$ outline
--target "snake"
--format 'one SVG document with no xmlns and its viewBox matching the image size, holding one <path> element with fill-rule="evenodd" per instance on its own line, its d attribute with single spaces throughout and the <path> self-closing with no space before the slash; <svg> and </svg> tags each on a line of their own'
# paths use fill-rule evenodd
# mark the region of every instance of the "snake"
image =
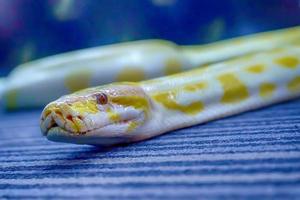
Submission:
<svg viewBox="0 0 300 200">
<path fill-rule="evenodd" d="M 84 49 L 51 56 L 37 60 L 22 64 L 14 69 L 7 78 L 0 79 L 0 100 L 6 109 L 10 110 L 13 109 L 37 107 L 43 107 L 63 95 L 75 92 L 85 88 L 108 84 L 113 82 L 132 81 L 136 82 L 170 75 L 206 66 L 231 59 L 260 52 L 295 43 L 300 40 L 300 27 L 293 27 L 284 29 L 255 34 L 203 45 L 178 45 L 172 42 L 165 40 L 144 40 Z"/>
<path fill-rule="evenodd" d="M 86 89 L 64 96 L 48 104 L 44 109 L 41 116 L 41 130 L 44 136 L 51 141 L 102 146 L 141 141 L 152 138 L 171 131 L 192 126 L 274 104 L 300 96 L 300 44 L 294 43 L 276 48 L 238 57 L 202 67 L 171 75 L 138 82 L 117 82 Z"/>
</svg>

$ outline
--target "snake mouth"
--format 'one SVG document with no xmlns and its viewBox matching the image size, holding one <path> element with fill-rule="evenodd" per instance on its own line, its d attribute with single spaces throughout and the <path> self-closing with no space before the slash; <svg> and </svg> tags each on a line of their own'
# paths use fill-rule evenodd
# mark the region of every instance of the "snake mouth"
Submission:
<svg viewBox="0 0 300 200">
<path fill-rule="evenodd" d="M 70 114 L 65 117 L 62 112 L 58 110 L 53 110 L 55 111 L 45 112 L 43 114 L 41 120 L 41 130 L 44 136 L 47 136 L 48 132 L 52 130 L 53 129 L 69 132 L 70 130 L 75 133 L 76 132 L 81 133 L 77 130 L 79 129 L 78 125 L 78 121 L 79 122 L 83 123 L 82 118 L 79 116 L 75 117 L 71 115 Z"/>
<path fill-rule="evenodd" d="M 75 135 L 79 136 L 92 134 L 96 132 L 102 135 L 107 135 L 111 134 L 112 130 L 119 131 L 120 133 L 125 132 L 122 130 L 126 129 L 134 124 L 136 124 L 140 121 L 142 113 L 140 112 L 132 114 L 125 119 L 119 119 L 121 120 L 111 122 L 111 121 L 107 119 L 99 120 L 92 120 L 79 116 L 68 114 L 63 113 L 57 109 L 52 111 L 43 113 L 41 120 L 41 130 L 44 136 L 48 137 L 49 134 L 62 134 L 70 136 L 71 135 Z"/>
</svg>

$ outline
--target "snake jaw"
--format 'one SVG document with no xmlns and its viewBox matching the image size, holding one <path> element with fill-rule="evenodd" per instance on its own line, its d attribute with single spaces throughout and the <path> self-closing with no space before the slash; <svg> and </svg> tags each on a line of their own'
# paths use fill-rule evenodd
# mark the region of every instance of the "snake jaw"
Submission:
<svg viewBox="0 0 300 200">
<path fill-rule="evenodd" d="M 71 134 L 80 135 L 90 133 L 99 132 L 103 129 L 108 129 L 108 127 L 115 129 L 120 129 L 120 127 L 124 127 L 129 131 L 136 127 L 137 124 L 141 124 L 144 120 L 144 116 L 143 112 L 136 110 L 132 108 L 124 108 L 106 109 L 104 113 L 102 108 L 98 109 L 103 111 L 95 114 L 90 114 L 82 116 L 77 113 L 69 107 L 64 105 L 55 105 L 45 109 L 41 118 L 41 128 L 43 135 L 47 136 L 48 132 L 51 132 L 51 128 L 61 129 Z"/>
</svg>

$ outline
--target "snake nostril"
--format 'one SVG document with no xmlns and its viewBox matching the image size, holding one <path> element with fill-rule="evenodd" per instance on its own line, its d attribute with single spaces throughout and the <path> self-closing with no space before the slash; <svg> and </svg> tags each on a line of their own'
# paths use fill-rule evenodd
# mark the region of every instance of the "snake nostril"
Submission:
<svg viewBox="0 0 300 200">
<path fill-rule="evenodd" d="M 76 117 L 81 120 L 82 120 L 84 119 L 80 116 Z"/>
</svg>

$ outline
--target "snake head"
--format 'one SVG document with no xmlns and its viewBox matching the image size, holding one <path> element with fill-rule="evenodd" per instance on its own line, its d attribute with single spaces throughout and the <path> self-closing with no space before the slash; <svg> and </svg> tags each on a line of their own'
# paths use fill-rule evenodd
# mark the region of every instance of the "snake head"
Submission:
<svg viewBox="0 0 300 200">
<path fill-rule="evenodd" d="M 104 145 L 130 141 L 143 126 L 149 117 L 151 104 L 149 99 L 143 89 L 136 84 L 132 83 L 122 83 L 118 84 L 114 84 L 88 89 L 64 96 L 46 106 L 42 113 L 41 120 L 41 132 L 50 140 L 64 142 L 98 145 Z"/>
</svg>

